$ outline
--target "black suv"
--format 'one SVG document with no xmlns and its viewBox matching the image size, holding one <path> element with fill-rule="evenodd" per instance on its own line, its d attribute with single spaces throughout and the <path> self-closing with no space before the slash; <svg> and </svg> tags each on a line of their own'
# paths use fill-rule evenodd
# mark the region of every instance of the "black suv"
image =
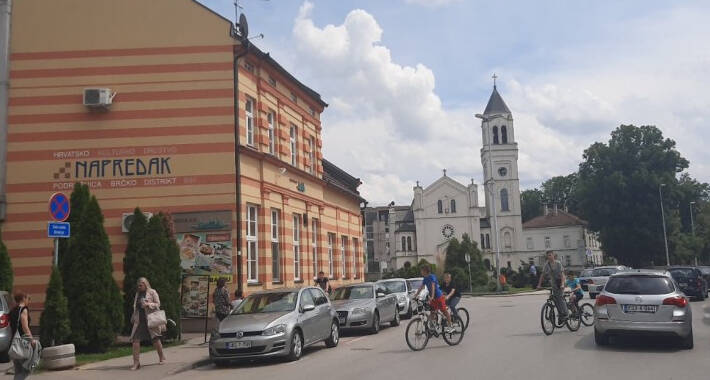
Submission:
<svg viewBox="0 0 710 380">
<path fill-rule="evenodd" d="M 691 266 L 677 266 L 668 268 L 668 270 L 682 292 L 683 291 L 688 297 L 694 297 L 700 300 L 705 300 L 708 296 L 708 284 L 699 268 Z"/>
</svg>

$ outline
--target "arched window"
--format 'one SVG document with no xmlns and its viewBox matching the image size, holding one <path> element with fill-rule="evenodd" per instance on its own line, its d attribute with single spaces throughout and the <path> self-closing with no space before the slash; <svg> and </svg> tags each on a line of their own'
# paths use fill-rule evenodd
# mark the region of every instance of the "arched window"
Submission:
<svg viewBox="0 0 710 380">
<path fill-rule="evenodd" d="M 456 203 L 454 199 L 453 198 L 450 202 L 450 208 L 451 213 L 456 213 Z"/>
<path fill-rule="evenodd" d="M 486 269 L 490 269 L 491 265 L 491 263 L 489 259 L 484 259 L 483 262 Z"/>
<path fill-rule="evenodd" d="M 501 211 L 509 211 L 508 194 L 507 189 L 501 189 L 500 191 L 501 205 Z"/>
<path fill-rule="evenodd" d="M 412 239 L 411 237 L 407 237 L 407 251 L 412 251 Z"/>
<path fill-rule="evenodd" d="M 485 238 L 484 234 L 481 234 L 480 239 L 480 248 L 483 249 L 485 248 Z"/>
<path fill-rule="evenodd" d="M 401 249 L 402 251 L 406 251 L 406 240 L 404 236 L 402 236 L 401 239 Z"/>
<path fill-rule="evenodd" d="M 490 234 L 486 234 L 485 239 L 485 248 L 491 249 L 489 248 L 491 248 L 490 243 Z"/>
<path fill-rule="evenodd" d="M 507 144 L 508 139 L 507 136 L 507 130 L 506 126 L 502 126 L 501 129 L 501 138 L 502 144 Z"/>
<path fill-rule="evenodd" d="M 507 230 L 504 234 L 504 244 L 505 248 L 512 248 L 512 236 L 510 232 L 508 231 Z"/>
<path fill-rule="evenodd" d="M 499 144 L 498 133 L 498 129 L 495 125 L 492 130 L 493 136 L 493 144 Z"/>
<path fill-rule="evenodd" d="M 438 209 L 438 213 L 440 214 L 443 213 L 443 204 L 442 200 L 438 200 L 437 205 Z"/>
</svg>

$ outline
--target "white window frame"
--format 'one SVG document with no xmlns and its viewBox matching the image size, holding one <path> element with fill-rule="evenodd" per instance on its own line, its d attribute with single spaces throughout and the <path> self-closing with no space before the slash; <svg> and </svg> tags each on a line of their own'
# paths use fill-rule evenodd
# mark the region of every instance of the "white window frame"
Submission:
<svg viewBox="0 0 710 380">
<path fill-rule="evenodd" d="M 246 129 L 247 145 L 251 146 L 255 146 L 254 139 L 255 141 L 254 118 L 254 108 L 255 102 L 251 97 L 247 97 L 245 104 L 246 124 Z"/>
<path fill-rule="evenodd" d="M 534 242 L 532 237 L 527 237 L 526 241 L 527 249 L 529 250 L 533 250 L 534 248 Z"/>
<path fill-rule="evenodd" d="M 357 260 L 359 244 L 359 240 L 356 238 L 352 238 L 352 260 L 353 278 L 358 280 L 359 276 L 359 272 L 357 269 Z"/>
<path fill-rule="evenodd" d="M 551 248 L 551 238 L 548 236 L 544 238 L 544 244 L 547 249 Z"/>
<path fill-rule="evenodd" d="M 247 232 L 246 236 L 247 246 L 247 282 L 252 283 L 258 283 L 258 206 L 253 205 L 247 205 Z M 251 268 L 253 264 L 254 269 Z"/>
<path fill-rule="evenodd" d="M 269 148 L 269 153 L 274 155 L 276 151 L 275 142 L 276 138 L 275 137 L 275 128 L 274 124 L 275 118 L 275 114 L 273 111 L 269 111 L 267 115 L 268 132 Z"/>
<path fill-rule="evenodd" d="M 318 219 L 312 219 L 311 244 L 312 255 L 313 263 L 313 275 L 316 279 L 318 272 L 318 251 L 317 247 L 318 237 Z"/>
<path fill-rule="evenodd" d="M 276 209 L 271 209 L 271 239 L 272 247 L 271 245 L 272 253 L 272 282 L 282 282 L 281 277 L 282 273 L 281 266 L 281 251 L 279 243 L 279 230 L 280 210 Z M 276 247 L 276 255 L 274 255 L 274 243 Z M 274 262 L 274 256 L 276 256 L 276 260 Z M 278 269 L 275 272 L 274 268 Z"/>
<path fill-rule="evenodd" d="M 347 241 L 348 241 L 347 236 L 343 235 L 341 237 L 340 252 L 341 250 L 341 276 L 344 280 L 348 277 L 346 275 L 347 273 L 346 253 L 346 249 Z"/>
<path fill-rule="evenodd" d="M 290 138 L 291 160 L 291 164 L 295 167 L 299 166 L 298 165 L 298 161 L 297 142 L 297 127 L 295 124 L 291 124 L 290 127 Z"/>
<path fill-rule="evenodd" d="M 563 237 L 564 247 L 567 248 L 571 248 L 571 241 L 569 236 L 568 235 L 564 235 Z"/>
<path fill-rule="evenodd" d="M 301 215 L 297 214 L 293 214 L 293 242 L 294 264 L 294 281 L 301 281 L 301 271 L 300 264 L 301 266 L 300 245 L 301 220 Z"/>
<path fill-rule="evenodd" d="M 309 173 L 314 173 L 314 159 L 315 155 L 314 154 L 315 146 L 313 137 L 309 137 L 307 140 L 309 149 L 308 154 L 309 161 L 308 170 Z"/>
<path fill-rule="evenodd" d="M 336 236 L 336 235 L 332 233 L 328 233 L 328 244 L 327 249 L 328 247 L 329 272 L 329 276 L 331 279 L 334 278 L 333 269 L 334 271 L 333 262 L 333 246 L 335 242 Z"/>
</svg>

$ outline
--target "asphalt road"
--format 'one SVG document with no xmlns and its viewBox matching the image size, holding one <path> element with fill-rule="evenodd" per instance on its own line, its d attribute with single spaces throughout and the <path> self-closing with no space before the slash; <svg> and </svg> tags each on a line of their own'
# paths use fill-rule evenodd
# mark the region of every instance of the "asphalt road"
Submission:
<svg viewBox="0 0 710 380">
<path fill-rule="evenodd" d="M 599 348 L 594 344 L 593 327 L 582 327 L 579 331 L 557 330 L 550 336 L 544 336 L 540 326 L 540 309 L 546 295 L 466 299 L 461 302 L 471 312 L 471 323 L 460 346 L 449 347 L 440 339 L 431 339 L 425 351 L 411 352 L 406 344 L 404 336 L 407 320 L 398 328 L 385 328 L 377 335 L 353 334 L 344 336 L 337 348 L 328 349 L 321 344 L 308 349 L 301 361 L 290 363 L 275 361 L 239 364 L 229 368 L 220 368 L 210 365 L 176 375 L 170 378 L 194 380 L 220 378 L 283 379 L 306 379 L 331 378 L 340 380 L 385 379 L 566 379 L 654 379 L 707 379 L 710 375 L 710 327 L 702 322 L 703 308 L 708 302 L 693 302 L 695 345 L 694 350 L 683 350 L 662 339 L 631 339 L 617 340 L 609 347 Z"/>
</svg>

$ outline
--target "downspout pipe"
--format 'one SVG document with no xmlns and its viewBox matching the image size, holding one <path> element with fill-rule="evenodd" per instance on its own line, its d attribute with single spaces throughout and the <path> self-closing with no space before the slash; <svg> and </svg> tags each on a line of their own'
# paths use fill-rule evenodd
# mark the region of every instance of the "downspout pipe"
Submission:
<svg viewBox="0 0 710 380">
<path fill-rule="evenodd" d="M 240 108 L 238 84 L 239 72 L 239 59 L 248 54 L 250 42 L 246 39 L 240 39 L 241 45 L 244 48 L 238 53 L 235 45 L 233 65 L 233 72 L 234 82 L 233 86 L 234 106 L 234 127 L 235 149 L 235 162 L 236 176 L 235 183 L 237 223 L 237 289 L 243 291 L 242 276 L 242 212 L 241 189 L 240 147 L 240 115 L 239 117 Z"/>
<path fill-rule="evenodd" d="M 9 75 L 10 37 L 11 23 L 12 0 L 0 0 L 0 221 L 4 221 L 6 216 L 7 202 L 6 193 L 7 171 L 7 146 L 8 124 Z"/>
</svg>

